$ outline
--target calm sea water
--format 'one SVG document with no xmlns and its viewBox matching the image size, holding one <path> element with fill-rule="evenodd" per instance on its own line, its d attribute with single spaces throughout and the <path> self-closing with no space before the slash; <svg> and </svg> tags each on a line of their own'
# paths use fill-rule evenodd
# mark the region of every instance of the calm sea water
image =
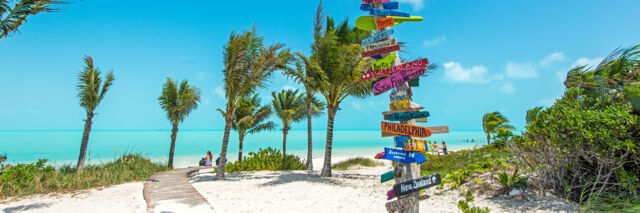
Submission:
<svg viewBox="0 0 640 213">
<path fill-rule="evenodd" d="M 46 158 L 56 165 L 71 164 L 77 161 L 83 131 L 0 131 L 0 154 L 8 155 L 7 163 L 14 164 L 18 163 L 33 162 L 40 158 Z M 88 164 L 94 164 L 109 161 L 124 153 L 139 153 L 150 158 L 156 162 L 167 161 L 170 144 L 170 131 L 91 131 L 88 149 Z M 223 131 L 219 130 L 183 130 L 178 133 L 176 145 L 176 165 L 180 166 L 196 164 L 206 151 L 211 151 L 215 158 L 220 154 Z M 393 137 L 382 138 L 379 130 L 334 130 L 333 156 L 373 155 L 383 151 L 383 147 L 393 147 Z M 448 134 L 435 134 L 427 139 L 440 143 L 443 139 L 451 151 L 468 148 L 485 144 L 486 138 L 482 131 L 453 131 Z M 245 153 L 268 147 L 282 150 L 282 133 L 278 131 L 272 131 L 246 137 L 243 148 Z M 287 152 L 296 154 L 302 158 L 306 158 L 307 148 L 307 135 L 306 130 L 290 130 L 287 139 Z M 313 137 L 314 158 L 324 156 L 326 130 L 313 130 Z M 228 149 L 228 160 L 237 160 L 238 145 L 237 134 L 232 131 Z M 466 141 L 474 139 L 474 143 Z"/>
</svg>

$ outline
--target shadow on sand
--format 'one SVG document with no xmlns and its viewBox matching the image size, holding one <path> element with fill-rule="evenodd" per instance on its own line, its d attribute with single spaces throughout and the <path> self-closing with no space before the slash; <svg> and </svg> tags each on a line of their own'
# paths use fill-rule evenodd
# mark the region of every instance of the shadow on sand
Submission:
<svg viewBox="0 0 640 213">
<path fill-rule="evenodd" d="M 18 212 L 27 211 L 50 206 L 50 204 L 42 203 L 35 203 L 33 204 L 23 205 L 2 209 L 5 213 Z"/>
<path fill-rule="evenodd" d="M 379 177 L 372 175 L 365 175 L 354 173 L 338 173 L 329 178 L 320 177 L 318 174 L 309 174 L 304 171 L 279 171 L 275 172 L 261 173 L 259 174 L 246 172 L 226 174 L 224 181 L 236 181 L 262 179 L 274 179 L 260 185 L 261 186 L 273 186 L 296 182 L 307 182 L 334 185 L 344 185 L 340 180 L 359 180 L 374 179 Z M 215 174 L 208 174 L 204 175 L 200 175 L 190 178 L 191 182 L 195 183 L 197 182 L 214 181 L 218 180 L 215 176 Z"/>
</svg>

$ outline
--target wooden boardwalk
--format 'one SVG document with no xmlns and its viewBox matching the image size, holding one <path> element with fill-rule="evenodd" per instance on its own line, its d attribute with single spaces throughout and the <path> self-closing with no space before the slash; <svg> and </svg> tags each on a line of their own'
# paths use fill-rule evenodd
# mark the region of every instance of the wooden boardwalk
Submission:
<svg viewBox="0 0 640 213">
<path fill-rule="evenodd" d="M 183 168 L 157 173 L 153 175 L 145 181 L 143 194 L 147 204 L 147 213 L 160 212 L 214 212 L 213 208 L 207 201 L 187 180 L 189 173 L 197 172 L 198 170 L 212 167 L 195 167 L 191 168 Z"/>
</svg>

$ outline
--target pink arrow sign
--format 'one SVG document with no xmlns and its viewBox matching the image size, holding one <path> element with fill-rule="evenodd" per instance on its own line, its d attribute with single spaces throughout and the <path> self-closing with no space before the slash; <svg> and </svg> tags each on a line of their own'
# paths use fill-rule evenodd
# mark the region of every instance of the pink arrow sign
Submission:
<svg viewBox="0 0 640 213">
<path fill-rule="evenodd" d="M 374 95 L 378 95 L 390 90 L 395 87 L 399 86 L 401 84 L 411 80 L 417 78 L 425 73 L 427 67 L 417 67 L 412 69 L 399 72 L 392 75 L 375 83 L 373 90 L 374 90 Z"/>
<path fill-rule="evenodd" d="M 370 69 L 367 73 L 363 74 L 361 77 L 362 80 L 365 80 L 382 76 L 398 72 L 407 70 L 418 67 L 425 67 L 429 62 L 427 58 L 423 58 L 425 59 L 422 59 L 406 63 L 395 66 L 385 69 L 378 70 L 374 71 Z"/>
<path fill-rule="evenodd" d="M 363 0 L 362 3 L 365 4 L 373 4 L 385 2 L 390 2 L 390 0 Z"/>
</svg>

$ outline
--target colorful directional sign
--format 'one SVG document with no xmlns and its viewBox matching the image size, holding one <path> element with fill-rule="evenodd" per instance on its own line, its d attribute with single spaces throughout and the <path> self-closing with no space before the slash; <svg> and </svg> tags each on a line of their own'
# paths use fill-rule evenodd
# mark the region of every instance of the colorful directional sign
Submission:
<svg viewBox="0 0 640 213">
<path fill-rule="evenodd" d="M 408 197 L 389 202 L 385 204 L 385 206 L 388 212 L 399 212 L 406 209 L 410 208 L 419 202 L 417 197 L 411 196 L 412 197 Z"/>
<path fill-rule="evenodd" d="M 362 57 L 367 57 L 377 55 L 385 54 L 396 51 L 400 50 L 400 45 L 395 45 L 393 46 L 392 46 L 376 49 L 370 51 L 364 52 L 362 52 Z"/>
<path fill-rule="evenodd" d="M 389 36 L 391 36 L 394 32 L 394 30 L 393 29 L 389 29 L 378 33 L 370 37 L 363 40 L 362 39 L 361 46 L 364 47 L 368 46 L 375 42 L 380 41 L 384 39 Z M 375 22 L 373 22 L 374 27 L 375 26 Z"/>
<path fill-rule="evenodd" d="M 393 17 L 385 17 L 387 18 L 378 19 L 376 22 L 377 27 L 378 29 L 387 27 L 392 26 L 393 26 L 395 22 Z"/>
<path fill-rule="evenodd" d="M 426 67 L 429 63 L 428 59 L 424 58 L 425 59 L 422 59 L 406 63 L 395 66 L 385 69 L 377 70 L 371 70 L 367 71 L 367 73 L 362 75 L 360 79 L 365 80 L 391 74 L 402 71 L 404 71 L 419 67 Z"/>
<path fill-rule="evenodd" d="M 390 110 L 400 110 L 409 108 L 410 104 L 410 101 L 408 100 L 399 100 L 401 101 L 394 102 L 390 104 Z"/>
<path fill-rule="evenodd" d="M 412 152 L 401 150 L 389 148 L 385 148 L 385 155 L 381 157 L 384 159 L 406 163 L 416 163 L 420 164 L 427 161 L 427 159 L 420 153 L 416 152 Z"/>
<path fill-rule="evenodd" d="M 386 2 L 390 2 L 390 0 L 363 0 L 362 3 L 365 4 L 374 4 Z"/>
<path fill-rule="evenodd" d="M 420 111 L 424 109 L 424 107 L 415 107 L 417 108 L 412 108 L 401 110 L 397 110 L 382 112 L 383 115 L 388 115 L 397 113 L 408 112 Z"/>
<path fill-rule="evenodd" d="M 370 45 L 365 48 L 365 51 L 369 51 L 372 50 L 386 47 L 395 45 L 397 44 L 397 40 L 396 39 L 393 39 L 389 40 L 385 40 L 378 42 L 374 43 Z"/>
<path fill-rule="evenodd" d="M 362 30 L 376 30 L 377 28 L 374 17 L 372 16 L 360 16 L 356 21 L 356 27 Z M 403 17 L 393 16 L 394 18 L 394 26 L 404 22 L 419 22 L 423 20 L 423 18 L 419 16 Z"/>
<path fill-rule="evenodd" d="M 381 180 L 380 182 L 382 183 L 390 180 L 393 179 L 394 171 L 390 171 L 381 175 Z"/>
<path fill-rule="evenodd" d="M 413 79 L 417 78 L 425 73 L 427 67 L 418 67 L 406 71 L 402 71 L 394 74 L 390 76 L 375 83 L 373 90 L 374 90 L 374 95 L 379 95 L 387 91 L 388 91 L 397 86 Z"/>
<path fill-rule="evenodd" d="M 393 189 L 389 190 L 386 194 L 387 194 L 387 200 L 391 200 L 391 199 L 395 198 L 395 192 L 394 194 Z"/>
<path fill-rule="evenodd" d="M 447 126 L 438 126 L 434 127 L 426 127 L 432 135 L 433 134 L 438 134 L 449 133 L 449 127 Z M 400 136 L 405 134 L 399 134 L 388 132 L 383 132 L 382 135 L 383 137 Z"/>
<path fill-rule="evenodd" d="M 381 9 L 373 8 L 370 10 L 370 14 L 373 15 L 387 16 L 404 17 L 410 17 L 410 14 L 405 12 L 401 12 L 393 10 L 387 9 Z"/>
<path fill-rule="evenodd" d="M 394 121 L 405 121 L 414 119 L 425 118 L 429 116 L 430 115 L 428 111 L 419 111 L 417 112 L 410 112 L 398 113 L 389 115 L 384 118 L 385 120 Z"/>
<path fill-rule="evenodd" d="M 408 194 L 414 192 L 437 185 L 441 183 L 441 179 L 440 174 L 437 174 L 429 176 L 424 176 L 420 178 L 400 183 L 393 186 L 393 191 L 396 197 Z"/>
<path fill-rule="evenodd" d="M 389 133 L 399 135 L 404 135 L 414 137 L 423 138 L 428 137 L 432 134 L 428 128 L 424 127 L 407 124 L 402 124 L 382 121 L 381 124 L 381 128 L 383 133 Z"/>
<path fill-rule="evenodd" d="M 410 87 L 419 87 L 419 79 L 414 79 L 408 82 L 408 83 Z"/>
<path fill-rule="evenodd" d="M 378 60 L 371 64 L 372 68 L 375 69 L 384 69 L 386 66 L 386 68 L 391 67 L 391 65 L 396 58 L 397 56 L 398 55 L 394 53 L 386 56 L 385 58 Z"/>
<path fill-rule="evenodd" d="M 382 5 L 384 9 L 398 9 L 399 4 L 397 3 L 399 2 L 383 2 Z M 362 4 L 360 8 L 363 11 L 367 11 L 367 12 L 371 10 L 372 9 L 371 4 Z"/>
<path fill-rule="evenodd" d="M 396 136 L 394 139 L 396 144 L 395 144 L 397 148 L 401 148 L 406 151 L 421 152 L 429 151 L 431 147 L 430 146 L 430 141 L 423 140 L 413 139 L 407 136 Z"/>
</svg>

